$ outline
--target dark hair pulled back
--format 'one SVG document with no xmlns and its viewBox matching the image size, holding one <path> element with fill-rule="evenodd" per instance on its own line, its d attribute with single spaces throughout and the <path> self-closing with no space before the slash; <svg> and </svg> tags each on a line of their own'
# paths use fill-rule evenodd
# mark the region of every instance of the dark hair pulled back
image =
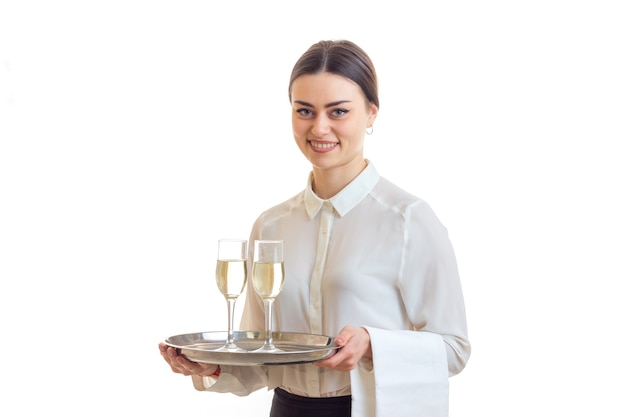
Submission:
<svg viewBox="0 0 626 417">
<path fill-rule="evenodd" d="M 297 61 L 292 71 L 289 84 L 289 99 L 291 100 L 292 83 L 300 76 L 325 72 L 336 74 L 351 80 L 359 85 L 368 101 L 379 107 L 377 75 L 373 63 L 365 51 L 351 41 L 345 40 L 324 40 L 312 45 Z"/>
</svg>

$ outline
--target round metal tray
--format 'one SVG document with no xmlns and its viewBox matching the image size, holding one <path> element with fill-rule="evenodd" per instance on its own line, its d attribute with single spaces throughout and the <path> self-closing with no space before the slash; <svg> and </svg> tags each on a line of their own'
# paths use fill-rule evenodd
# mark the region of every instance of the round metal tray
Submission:
<svg viewBox="0 0 626 417">
<path fill-rule="evenodd" d="M 182 334 L 169 337 L 164 342 L 168 345 L 177 349 L 180 354 L 195 362 L 247 366 L 278 365 L 305 363 L 318 361 L 329 357 L 338 347 L 334 345 L 334 339 L 328 336 L 289 332 L 272 332 L 273 343 L 282 352 L 254 352 L 262 346 L 265 338 L 265 332 L 245 331 L 234 331 L 234 342 L 245 351 L 230 352 L 217 350 L 226 342 L 227 332 L 211 332 L 205 332 Z"/>
</svg>

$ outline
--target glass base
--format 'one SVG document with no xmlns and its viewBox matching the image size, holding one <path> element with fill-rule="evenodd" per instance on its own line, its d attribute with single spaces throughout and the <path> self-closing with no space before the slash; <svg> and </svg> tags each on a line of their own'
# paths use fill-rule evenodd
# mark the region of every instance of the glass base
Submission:
<svg viewBox="0 0 626 417">
<path fill-rule="evenodd" d="M 264 344 L 262 347 L 252 351 L 252 352 L 265 353 L 277 353 L 286 352 L 272 344 Z"/>
<path fill-rule="evenodd" d="M 217 349 L 215 349 L 215 351 L 222 352 L 248 352 L 248 350 L 240 348 L 240 347 L 233 343 L 228 345 L 228 343 L 223 346 Z"/>
</svg>

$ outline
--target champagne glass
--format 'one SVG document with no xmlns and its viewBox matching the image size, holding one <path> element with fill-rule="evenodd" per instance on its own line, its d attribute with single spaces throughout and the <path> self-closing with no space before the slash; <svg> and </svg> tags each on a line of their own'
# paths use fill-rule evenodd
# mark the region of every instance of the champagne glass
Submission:
<svg viewBox="0 0 626 417">
<path fill-rule="evenodd" d="M 264 345 L 255 351 L 260 352 L 283 352 L 273 344 L 272 329 L 272 308 L 274 300 L 282 290 L 284 279 L 283 240 L 255 240 L 254 247 L 254 258 L 252 275 L 253 285 L 256 292 L 262 299 L 264 303 L 265 317 L 265 338 Z"/>
<path fill-rule="evenodd" d="M 219 289 L 226 299 L 228 308 L 228 334 L 226 344 L 217 350 L 223 351 L 236 352 L 245 350 L 238 347 L 234 342 L 233 322 L 234 318 L 235 302 L 244 289 L 247 279 L 247 241 L 239 239 L 220 239 L 218 242 L 218 253 L 216 271 L 216 281 Z"/>
</svg>

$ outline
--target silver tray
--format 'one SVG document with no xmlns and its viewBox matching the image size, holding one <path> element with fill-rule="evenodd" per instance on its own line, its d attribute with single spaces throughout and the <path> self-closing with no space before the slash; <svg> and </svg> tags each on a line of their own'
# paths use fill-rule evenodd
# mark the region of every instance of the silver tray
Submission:
<svg viewBox="0 0 626 417">
<path fill-rule="evenodd" d="M 204 332 L 183 334 L 169 337 L 164 342 L 168 345 L 177 349 L 180 354 L 195 362 L 228 365 L 243 365 L 252 366 L 298 364 L 318 361 L 329 357 L 338 347 L 334 345 L 334 339 L 328 336 L 289 332 L 272 332 L 273 344 L 283 351 L 270 353 L 253 351 L 263 346 L 265 338 L 265 332 L 246 331 L 234 331 L 234 340 L 237 345 L 246 351 L 240 352 L 217 351 L 226 342 L 227 332 Z"/>
</svg>

